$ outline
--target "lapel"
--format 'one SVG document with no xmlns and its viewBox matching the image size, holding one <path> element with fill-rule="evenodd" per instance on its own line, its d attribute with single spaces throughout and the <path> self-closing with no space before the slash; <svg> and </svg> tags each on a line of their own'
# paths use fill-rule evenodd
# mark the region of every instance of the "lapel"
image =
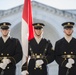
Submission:
<svg viewBox="0 0 76 75">
<path fill-rule="evenodd" d="M 43 40 L 42 38 L 39 44 L 38 44 L 34 38 L 30 43 L 31 48 L 37 52 L 42 52 L 40 50 L 44 49 L 43 48 L 43 43 L 44 45 Z"/>
<path fill-rule="evenodd" d="M 72 42 L 73 38 L 72 36 L 72 38 L 69 43 L 65 38 L 62 39 L 66 42 L 64 43 L 70 44 Z"/>
<path fill-rule="evenodd" d="M 10 45 L 10 40 L 11 42 L 10 38 L 10 36 L 4 44 L 4 42 L 1 36 L 1 40 L 0 43 L 3 43 L 0 45 L 1 47 L 1 51 L 4 52 L 7 50 L 9 45 Z"/>
<path fill-rule="evenodd" d="M 41 38 L 41 40 L 38 44 L 37 42 L 34 37 L 33 41 L 34 45 L 38 47 L 41 46 L 43 38 L 42 40 Z"/>
</svg>

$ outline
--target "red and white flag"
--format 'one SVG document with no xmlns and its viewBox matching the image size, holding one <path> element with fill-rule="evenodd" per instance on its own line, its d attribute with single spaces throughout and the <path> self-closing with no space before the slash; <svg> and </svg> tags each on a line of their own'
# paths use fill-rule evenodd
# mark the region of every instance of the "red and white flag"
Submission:
<svg viewBox="0 0 76 75">
<path fill-rule="evenodd" d="M 22 38 L 22 42 L 23 54 L 23 64 L 26 60 L 26 56 L 28 55 L 28 40 L 30 40 L 34 38 L 33 32 L 32 19 L 32 10 L 31 1 L 29 0 L 24 0 L 24 4 L 22 16 L 22 35 L 21 33 Z"/>
</svg>

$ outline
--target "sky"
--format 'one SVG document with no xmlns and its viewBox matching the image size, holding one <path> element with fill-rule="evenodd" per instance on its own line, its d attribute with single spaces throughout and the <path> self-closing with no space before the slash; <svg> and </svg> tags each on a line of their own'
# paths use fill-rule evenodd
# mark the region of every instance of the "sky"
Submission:
<svg viewBox="0 0 76 75">
<path fill-rule="evenodd" d="M 41 2 L 42 3 L 56 8 L 63 10 L 72 9 L 76 9 L 76 0 L 31 0 L 34 1 Z M 24 0 L 0 0 L 0 10 L 5 10 L 9 9 L 13 7 L 15 7 L 24 3 Z"/>
</svg>

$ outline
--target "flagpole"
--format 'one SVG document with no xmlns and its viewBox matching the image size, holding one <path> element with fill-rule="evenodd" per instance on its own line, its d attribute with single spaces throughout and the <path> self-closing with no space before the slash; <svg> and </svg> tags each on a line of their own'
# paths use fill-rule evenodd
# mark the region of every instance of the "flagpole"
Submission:
<svg viewBox="0 0 76 75">
<path fill-rule="evenodd" d="M 22 30 L 21 28 L 22 35 L 21 33 L 22 38 L 22 42 L 23 54 L 23 60 L 22 64 L 26 62 L 26 58 L 28 55 L 28 41 L 32 39 L 34 37 L 33 33 L 32 20 L 32 9 L 31 0 L 24 0 L 24 4 L 22 16 Z M 29 33 L 29 37 L 28 35 Z"/>
</svg>

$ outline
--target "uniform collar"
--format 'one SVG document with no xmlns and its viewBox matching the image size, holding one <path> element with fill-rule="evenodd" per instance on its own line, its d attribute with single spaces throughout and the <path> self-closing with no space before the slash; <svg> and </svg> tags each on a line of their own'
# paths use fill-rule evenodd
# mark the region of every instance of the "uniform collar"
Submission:
<svg viewBox="0 0 76 75">
<path fill-rule="evenodd" d="M 39 38 L 35 36 L 35 39 L 38 44 L 39 44 L 42 38 L 42 37 Z"/>
<path fill-rule="evenodd" d="M 4 42 L 5 43 L 10 36 L 8 35 L 7 37 L 3 37 L 2 35 L 2 38 Z"/>
<path fill-rule="evenodd" d="M 65 37 L 64 37 L 68 43 L 72 40 L 72 36 L 68 36 L 66 34 Z"/>
</svg>

